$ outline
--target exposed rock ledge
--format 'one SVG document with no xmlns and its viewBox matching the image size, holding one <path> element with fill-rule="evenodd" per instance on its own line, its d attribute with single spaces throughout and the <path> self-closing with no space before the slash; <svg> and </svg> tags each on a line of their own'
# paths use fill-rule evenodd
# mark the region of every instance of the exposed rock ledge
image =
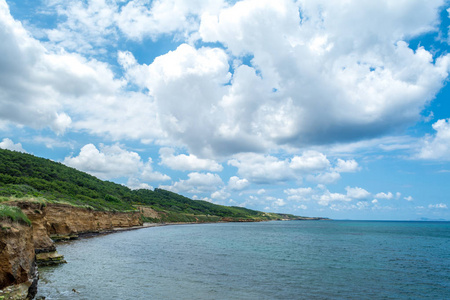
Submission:
<svg viewBox="0 0 450 300">
<path fill-rule="evenodd" d="M 32 222 L 32 227 L 9 221 L 2 221 L 0 232 L 0 299 L 33 299 L 37 291 L 38 274 L 36 265 L 45 265 L 65 262 L 63 257 L 57 253 L 54 243 L 51 237 L 74 238 L 79 234 L 92 233 L 110 231 L 117 227 L 128 228 L 142 225 L 139 212 L 108 212 L 96 211 L 64 204 L 43 204 L 38 202 L 19 201 L 6 204 L 20 207 Z"/>
</svg>

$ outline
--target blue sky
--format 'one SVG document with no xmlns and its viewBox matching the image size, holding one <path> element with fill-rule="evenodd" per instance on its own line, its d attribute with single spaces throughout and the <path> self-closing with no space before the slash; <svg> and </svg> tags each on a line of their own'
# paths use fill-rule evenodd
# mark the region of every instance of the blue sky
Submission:
<svg viewBox="0 0 450 300">
<path fill-rule="evenodd" d="M 379 219 L 414 220 L 424 218 L 450 220 L 450 170 L 449 1 L 363 1 L 251 0 L 235 1 L 213 0 L 192 1 L 172 0 L 148 1 L 142 0 L 0 1 L 0 147 L 25 152 L 58 161 L 101 178 L 136 188 L 164 188 L 191 198 L 267 211 L 345 219 Z"/>
</svg>

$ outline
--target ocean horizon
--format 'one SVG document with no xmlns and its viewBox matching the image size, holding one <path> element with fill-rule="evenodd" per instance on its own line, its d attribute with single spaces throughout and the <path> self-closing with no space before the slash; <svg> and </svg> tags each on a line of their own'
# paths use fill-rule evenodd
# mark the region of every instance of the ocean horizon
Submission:
<svg viewBox="0 0 450 300">
<path fill-rule="evenodd" d="M 101 236 L 58 244 L 58 252 L 64 255 L 68 263 L 60 266 L 40 268 L 40 279 L 38 297 L 44 296 L 48 299 L 282 299 L 450 299 L 450 221 L 387 221 L 331 220 L 327 221 L 279 221 L 255 223 L 219 223 L 153 227 Z"/>
</svg>

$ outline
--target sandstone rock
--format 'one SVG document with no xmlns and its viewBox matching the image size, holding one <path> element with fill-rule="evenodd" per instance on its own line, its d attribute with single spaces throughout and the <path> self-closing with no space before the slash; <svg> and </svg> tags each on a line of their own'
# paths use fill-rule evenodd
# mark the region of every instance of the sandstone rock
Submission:
<svg viewBox="0 0 450 300">
<path fill-rule="evenodd" d="M 0 299 L 31 299 L 37 294 L 38 271 L 37 273 L 36 261 L 41 265 L 51 265 L 65 263 L 64 257 L 56 252 L 55 244 L 51 237 L 61 240 L 76 239 L 78 234 L 107 231 L 111 231 L 116 227 L 132 227 L 142 225 L 140 212 L 112 212 L 96 211 L 64 204 L 46 204 L 36 201 L 12 201 L 4 204 L 16 206 L 22 209 L 32 223 L 32 226 L 23 225 L 6 220 L 1 221 L 0 238 Z"/>
<path fill-rule="evenodd" d="M 6 299 L 22 299 L 33 298 L 37 291 L 36 287 L 38 278 L 38 274 L 35 261 L 34 246 L 32 236 L 32 227 L 5 220 L 1 220 L 0 239 L 0 295 Z"/>
<path fill-rule="evenodd" d="M 64 263 L 68 263 L 64 260 L 64 256 L 56 252 L 58 251 L 52 251 L 54 252 L 42 253 L 36 254 L 36 264 L 39 266 L 47 266 L 56 265 Z"/>
</svg>

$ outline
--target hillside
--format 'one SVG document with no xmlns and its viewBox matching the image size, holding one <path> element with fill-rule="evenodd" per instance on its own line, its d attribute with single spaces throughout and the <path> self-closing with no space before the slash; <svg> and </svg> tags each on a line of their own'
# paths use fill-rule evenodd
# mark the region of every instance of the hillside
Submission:
<svg viewBox="0 0 450 300">
<path fill-rule="evenodd" d="M 286 214 L 266 213 L 239 207 L 232 207 L 217 205 L 204 201 L 190 199 L 172 192 L 160 189 L 150 190 L 145 189 L 137 190 L 132 190 L 122 185 L 111 182 L 101 180 L 93 176 L 50 160 L 18 152 L 0 149 L 0 202 L 18 198 L 31 198 L 50 203 L 70 203 L 71 205 L 85 207 L 95 210 L 106 211 L 129 211 L 136 210 L 136 206 L 141 205 L 147 206 L 160 213 L 158 218 L 148 218 L 144 221 L 161 222 L 180 222 L 213 221 L 225 220 L 229 221 L 246 220 L 303 219 L 310 219 Z"/>
</svg>

